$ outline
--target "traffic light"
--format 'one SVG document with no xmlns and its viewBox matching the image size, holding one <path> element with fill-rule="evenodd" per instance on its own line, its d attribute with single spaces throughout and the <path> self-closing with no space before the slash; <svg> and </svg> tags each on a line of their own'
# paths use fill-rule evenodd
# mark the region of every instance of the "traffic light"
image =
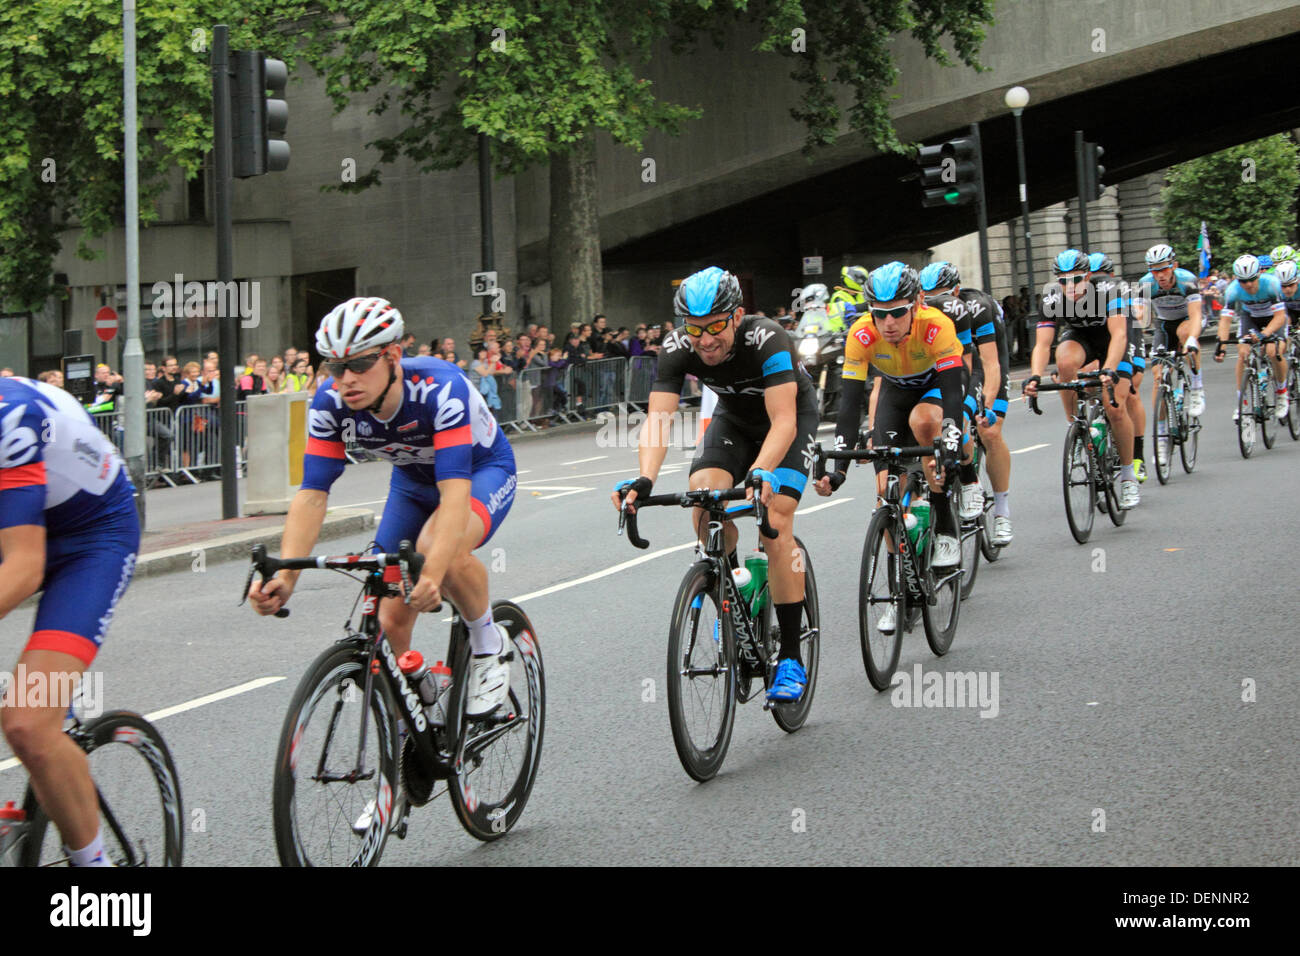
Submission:
<svg viewBox="0 0 1300 956">
<path fill-rule="evenodd" d="M 287 84 L 287 67 L 283 61 L 267 57 L 259 51 L 238 51 L 233 54 L 234 68 L 232 91 L 233 172 L 236 178 L 246 178 L 286 169 L 289 163 L 290 146 L 283 138 L 288 120 L 288 106 L 283 97 Z M 273 94 L 267 97 L 268 88 Z"/>
<path fill-rule="evenodd" d="M 970 138 L 958 138 L 937 146 L 922 146 L 918 153 L 917 161 L 921 169 L 921 179 L 923 190 L 923 207 L 965 205 L 978 199 L 977 170 L 975 159 L 975 141 Z"/>
<path fill-rule="evenodd" d="M 1100 199 L 1106 168 L 1100 163 L 1105 150 L 1098 143 L 1084 142 L 1084 201 L 1094 201 Z"/>
</svg>

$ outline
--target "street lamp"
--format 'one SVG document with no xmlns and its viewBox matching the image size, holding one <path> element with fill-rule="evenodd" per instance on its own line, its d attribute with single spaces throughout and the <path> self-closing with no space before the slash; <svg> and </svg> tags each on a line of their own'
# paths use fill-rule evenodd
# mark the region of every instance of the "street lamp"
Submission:
<svg viewBox="0 0 1300 956">
<path fill-rule="evenodd" d="M 1029 296 L 1029 309 L 1031 313 L 1035 305 L 1035 284 L 1033 274 L 1033 258 L 1026 184 L 1026 168 L 1021 115 L 1029 100 L 1029 93 L 1024 87 L 1014 86 L 1007 91 L 1004 98 L 1007 107 L 1011 109 L 1014 117 L 1019 175 L 1019 197 L 1021 202 L 1024 238 L 1026 280 Z M 1022 327 L 1025 331 L 1023 347 L 1027 345 L 1028 315 Z"/>
</svg>

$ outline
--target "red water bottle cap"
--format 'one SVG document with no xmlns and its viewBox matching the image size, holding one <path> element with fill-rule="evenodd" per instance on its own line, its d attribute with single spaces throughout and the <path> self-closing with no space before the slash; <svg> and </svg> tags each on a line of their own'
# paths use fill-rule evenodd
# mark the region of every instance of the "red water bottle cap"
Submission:
<svg viewBox="0 0 1300 956">
<path fill-rule="evenodd" d="M 418 670 L 423 664 L 423 658 L 421 653 L 415 650 L 408 650 L 401 655 L 398 659 L 398 664 L 399 668 L 404 674 L 408 675 Z"/>
<path fill-rule="evenodd" d="M 440 660 L 439 659 L 431 669 L 431 671 L 439 675 L 448 676 L 451 674 L 451 669 Z"/>
<path fill-rule="evenodd" d="M 21 821 L 25 820 L 25 811 L 20 807 L 16 807 L 13 801 L 7 801 L 3 807 L 0 807 L 0 820 L 4 820 Z"/>
</svg>

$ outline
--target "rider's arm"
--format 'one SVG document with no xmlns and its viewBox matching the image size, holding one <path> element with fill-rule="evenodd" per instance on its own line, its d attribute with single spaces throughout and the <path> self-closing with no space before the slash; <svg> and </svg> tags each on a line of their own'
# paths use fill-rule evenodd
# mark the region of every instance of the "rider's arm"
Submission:
<svg viewBox="0 0 1300 956">
<path fill-rule="evenodd" d="M 303 483 L 290 504 L 281 543 L 281 557 L 285 559 L 308 556 L 316 544 L 326 513 L 329 489 L 345 468 L 346 456 L 337 413 L 341 405 L 336 400 L 337 392 L 323 384 L 314 397 L 308 412 L 308 436 L 303 461 Z M 277 575 L 292 587 L 301 572 L 282 570 Z"/>
<path fill-rule="evenodd" d="M 43 524 L 23 524 L 0 528 L 0 555 L 4 556 L 0 564 L 0 618 L 4 617 L 24 600 L 40 588 L 44 576 L 46 547 L 46 531 Z"/>
<path fill-rule="evenodd" d="M 798 385 L 794 381 L 766 387 L 764 393 L 765 408 L 770 422 L 769 429 L 752 467 L 774 472 L 797 438 L 797 401 Z"/>
<path fill-rule="evenodd" d="M 429 579 L 440 585 L 448 567 L 456 555 L 462 536 L 471 516 L 471 480 L 467 478 L 455 478 L 436 481 L 439 492 L 438 526 L 442 533 L 436 534 L 431 545 L 424 551 L 425 563 L 420 576 Z"/>
<path fill-rule="evenodd" d="M 1055 320 L 1040 320 L 1037 325 L 1035 344 L 1031 354 L 1031 376 L 1041 377 L 1045 373 L 1056 332 Z"/>
<path fill-rule="evenodd" d="M 638 452 L 639 474 L 655 481 L 667 453 L 671 419 L 677 410 L 680 399 L 679 393 L 664 391 L 652 391 L 649 396 L 647 417 L 639 435 Z"/>
<path fill-rule="evenodd" d="M 1272 318 L 1264 330 L 1264 334 L 1277 334 L 1281 332 L 1286 322 L 1286 311 L 1284 303 L 1279 299 L 1275 304 Z"/>
<path fill-rule="evenodd" d="M 1107 326 L 1110 336 L 1108 349 L 1103 367 L 1115 370 L 1124 359 L 1128 346 L 1128 324 L 1126 316 L 1121 313 L 1113 313 L 1107 317 Z"/>
<path fill-rule="evenodd" d="M 979 348 L 983 371 L 983 388 L 984 408 L 992 409 L 1000 387 L 1002 371 L 1000 367 L 996 340 L 980 343 Z"/>
<path fill-rule="evenodd" d="M 865 385 L 861 379 L 844 377 L 841 384 L 840 400 L 835 429 L 835 446 L 836 450 L 856 447 Z M 842 474 L 847 472 L 848 461 L 837 461 L 835 470 Z"/>
<path fill-rule="evenodd" d="M 295 495 L 290 504 L 281 541 L 281 559 L 309 556 L 316 543 L 327 511 L 328 493 L 322 490 L 303 487 Z M 293 587 L 302 571 L 292 570 L 281 570 L 277 575 Z"/>
</svg>

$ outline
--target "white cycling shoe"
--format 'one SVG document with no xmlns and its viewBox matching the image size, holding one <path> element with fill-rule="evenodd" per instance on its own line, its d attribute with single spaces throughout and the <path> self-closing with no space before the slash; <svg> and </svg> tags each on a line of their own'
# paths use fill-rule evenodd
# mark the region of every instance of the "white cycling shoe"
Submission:
<svg viewBox="0 0 1300 956">
<path fill-rule="evenodd" d="M 1009 544 L 1013 539 L 1012 528 L 1010 518 L 1006 516 L 994 516 L 994 532 L 992 540 L 994 545 L 999 547 L 1003 547 Z"/>
<path fill-rule="evenodd" d="M 897 623 L 897 607 L 893 602 L 887 605 L 884 613 L 877 624 L 878 631 L 883 634 L 890 634 L 894 633 Z"/>
<path fill-rule="evenodd" d="M 510 648 L 510 642 L 504 628 L 499 624 L 495 625 L 502 636 L 503 646 L 500 655 L 472 656 L 466 710 L 467 716 L 476 717 L 489 713 L 505 702 L 509 691 L 509 662 L 502 657 Z"/>
<path fill-rule="evenodd" d="M 1206 405 L 1203 388 L 1191 388 L 1189 395 L 1188 414 L 1192 417 L 1199 417 L 1204 414 Z"/>
<path fill-rule="evenodd" d="M 982 486 L 977 482 L 961 485 L 960 506 L 959 514 L 962 520 L 967 521 L 973 520 L 979 516 L 983 509 L 984 500 Z"/>
<path fill-rule="evenodd" d="M 1130 510 L 1136 507 L 1140 502 L 1140 496 L 1138 488 L 1138 483 L 1136 479 L 1126 479 L 1121 481 L 1120 489 L 1120 493 L 1118 505 L 1120 510 Z"/>
<path fill-rule="evenodd" d="M 956 539 L 949 535 L 936 535 L 933 552 L 931 558 L 931 566 L 935 568 L 948 568 L 958 565 L 960 561 L 960 547 Z"/>
<path fill-rule="evenodd" d="M 1276 416 L 1279 421 L 1283 421 L 1287 418 L 1289 411 L 1289 396 L 1286 394 L 1279 394 L 1277 397 L 1277 405 Z"/>
</svg>

